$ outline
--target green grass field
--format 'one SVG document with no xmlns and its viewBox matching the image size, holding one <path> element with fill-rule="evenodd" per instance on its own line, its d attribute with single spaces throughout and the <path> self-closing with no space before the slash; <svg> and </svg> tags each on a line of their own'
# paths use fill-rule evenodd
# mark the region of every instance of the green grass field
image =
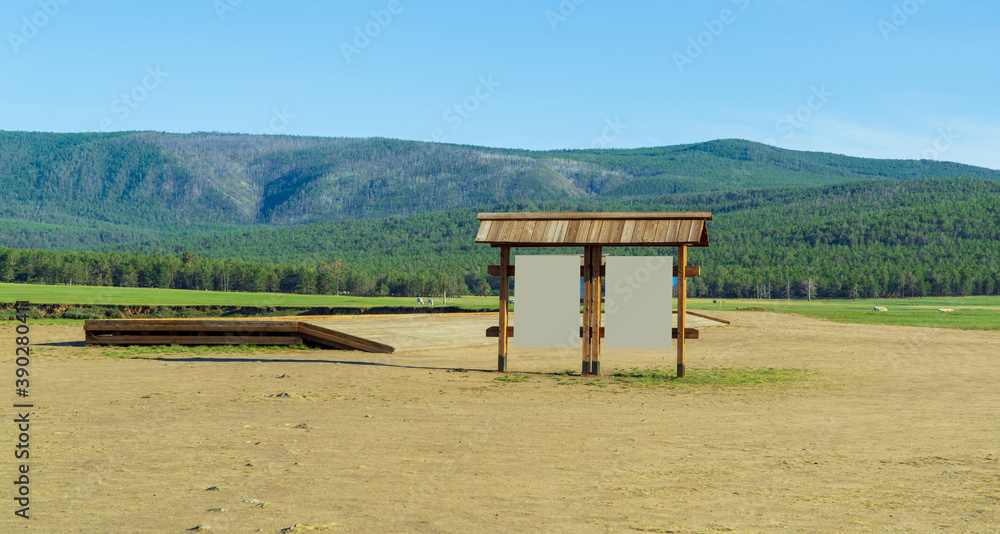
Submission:
<svg viewBox="0 0 1000 534">
<path fill-rule="evenodd" d="M 226 292 L 198 291 L 165 289 L 130 288 L 0 283 L 0 302 L 8 304 L 22 299 L 37 304 L 135 305 L 156 306 L 206 306 L 305 307 L 358 307 L 365 308 L 385 306 L 420 307 L 415 298 L 403 297 L 368 297 Z M 497 297 L 474 297 L 447 298 L 447 305 L 471 309 L 491 307 L 497 309 Z M 436 307 L 444 304 L 440 296 L 432 296 Z"/>
<path fill-rule="evenodd" d="M 873 299 L 843 300 L 815 300 L 811 301 L 774 299 L 774 300 L 736 299 L 719 302 L 708 299 L 689 299 L 690 310 L 704 310 L 710 315 L 712 310 L 730 310 L 768 311 L 796 314 L 835 322 L 985 330 L 1000 330 L 1000 297 L 975 296 L 971 297 L 931 297 L 900 299 L 878 299 L 878 305 L 887 308 L 886 312 L 873 311 L 876 304 Z M 953 309 L 954 312 L 942 313 L 938 309 Z"/>
<path fill-rule="evenodd" d="M 702 310 L 710 315 L 712 310 L 770 311 L 796 314 L 835 322 L 987 330 L 1000 330 L 1000 297 L 970 297 L 932 297 L 905 299 L 878 299 L 878 305 L 888 308 L 888 312 L 874 312 L 875 301 L 870 299 L 848 300 L 784 300 L 724 299 L 721 303 L 710 299 L 689 299 L 689 309 Z M 11 303 L 17 300 L 26 300 L 38 304 L 87 304 L 169 306 L 217 305 L 221 306 L 294 307 L 354 307 L 367 308 L 388 306 L 419 307 L 414 297 L 368 297 L 191 291 L 182 290 L 75 286 L 58 286 L 0 283 L 0 302 Z M 447 304 L 467 309 L 497 308 L 497 297 L 467 297 L 449 298 Z M 950 313 L 938 312 L 939 308 L 955 309 Z M 441 306 L 443 301 L 435 296 L 435 306 Z"/>
</svg>

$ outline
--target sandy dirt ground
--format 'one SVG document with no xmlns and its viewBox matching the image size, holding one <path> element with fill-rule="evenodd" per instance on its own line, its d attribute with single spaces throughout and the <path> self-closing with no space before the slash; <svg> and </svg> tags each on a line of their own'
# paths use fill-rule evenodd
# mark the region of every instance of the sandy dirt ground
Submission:
<svg viewBox="0 0 1000 534">
<path fill-rule="evenodd" d="M 595 386 L 548 373 L 580 369 L 580 351 L 512 348 L 511 368 L 528 376 L 526 382 L 497 382 L 495 340 L 481 337 L 494 318 L 471 315 L 417 319 L 394 317 L 329 319 L 327 325 L 351 333 L 389 331 L 400 350 L 391 355 L 315 350 L 240 353 L 166 352 L 141 358 L 111 358 L 104 348 L 82 347 L 82 327 L 32 326 L 30 465 L 30 521 L 15 517 L 14 333 L 12 324 L 0 326 L 2 393 L 8 402 L 0 429 L 1 532 L 290 532 L 971 532 L 1000 532 L 1000 333 L 838 324 L 769 313 L 719 313 L 734 325 L 703 328 L 701 339 L 689 342 L 689 370 L 713 367 L 774 367 L 809 370 L 814 378 L 795 387 L 639 389 L 604 378 Z M 603 351 L 602 370 L 673 365 L 673 351 Z"/>
</svg>

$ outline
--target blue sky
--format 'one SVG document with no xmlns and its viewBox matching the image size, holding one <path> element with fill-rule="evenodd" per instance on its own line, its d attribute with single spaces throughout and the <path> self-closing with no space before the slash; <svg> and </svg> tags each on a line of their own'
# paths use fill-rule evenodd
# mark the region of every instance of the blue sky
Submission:
<svg viewBox="0 0 1000 534">
<path fill-rule="evenodd" d="M 696 0 L 687 1 L 515 0 L 473 2 L 417 0 L 330 1 L 202 0 L 149 1 L 7 0 L 0 5 L 0 70 L 0 129 L 69 132 L 104 130 L 213 131 L 349 137 L 385 137 L 531 149 L 658 146 L 736 137 L 797 149 L 835 152 L 868 157 L 937 159 L 1000 168 L 1000 106 L 996 105 L 1000 79 L 1000 3 L 977 0 Z"/>
</svg>

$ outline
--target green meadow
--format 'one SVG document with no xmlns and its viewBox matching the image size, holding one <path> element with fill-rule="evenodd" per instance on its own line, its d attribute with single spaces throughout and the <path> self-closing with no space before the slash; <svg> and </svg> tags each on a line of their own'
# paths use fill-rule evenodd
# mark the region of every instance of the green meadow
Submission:
<svg viewBox="0 0 1000 534">
<path fill-rule="evenodd" d="M 876 301 L 872 299 L 844 300 L 807 300 L 705 299 L 688 299 L 689 310 L 710 314 L 714 310 L 747 312 L 764 311 L 794 314 L 835 322 L 987 330 L 1000 330 L 1000 297 L 973 296 L 969 297 L 932 297 L 897 299 L 878 299 L 877 305 L 888 308 L 886 312 L 875 312 Z M 0 283 L 0 303 L 11 303 L 19 299 L 38 304 L 188 306 L 323 307 L 421 307 L 413 297 L 369 297 L 197 291 L 184 290 Z M 497 309 L 497 297 L 465 296 L 447 299 L 447 305 L 468 309 Z M 443 299 L 434 296 L 436 306 L 444 305 Z M 942 312 L 938 309 L 953 309 L 953 312 Z"/>
<path fill-rule="evenodd" d="M 17 300 L 25 300 L 37 304 L 118 305 L 169 306 L 241 306 L 264 307 L 420 307 L 415 297 L 367 297 L 270 293 L 223 292 L 166 289 L 24 284 L 0 283 L 0 303 L 11 303 Z M 497 307 L 497 297 L 482 297 L 467 296 L 447 299 L 447 305 L 470 309 Z M 445 301 L 438 296 L 432 296 L 435 306 L 443 306 Z M 424 297 L 425 305 L 428 297 Z"/>
<path fill-rule="evenodd" d="M 1000 330 L 1000 297 L 973 296 L 969 297 L 931 297 L 895 299 L 872 299 L 842 300 L 787 300 L 725 299 L 721 301 L 709 299 L 689 299 L 689 310 L 704 310 L 706 314 L 711 315 L 711 310 L 738 311 L 766 311 L 795 314 L 834 322 L 986 330 Z M 885 307 L 888 311 L 875 311 L 875 305 Z M 952 309 L 954 312 L 940 312 L 939 309 Z"/>
</svg>

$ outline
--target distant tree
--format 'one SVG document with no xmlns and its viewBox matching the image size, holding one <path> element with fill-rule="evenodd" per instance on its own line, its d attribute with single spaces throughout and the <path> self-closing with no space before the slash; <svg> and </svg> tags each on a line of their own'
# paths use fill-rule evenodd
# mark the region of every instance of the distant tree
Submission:
<svg viewBox="0 0 1000 534">
<path fill-rule="evenodd" d="M 806 297 L 808 301 L 811 301 L 816 291 L 817 286 L 814 278 L 810 277 L 802 281 L 802 294 Z"/>
</svg>

